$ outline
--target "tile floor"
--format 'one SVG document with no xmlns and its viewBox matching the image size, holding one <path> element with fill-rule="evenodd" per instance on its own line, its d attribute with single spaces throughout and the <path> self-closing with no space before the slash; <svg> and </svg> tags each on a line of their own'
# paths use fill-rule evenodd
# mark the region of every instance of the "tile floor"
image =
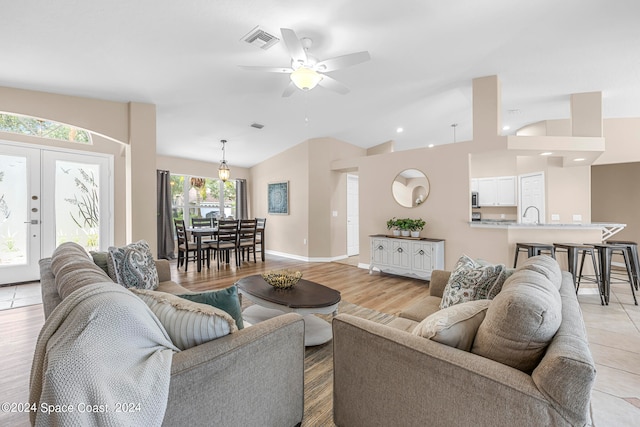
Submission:
<svg viewBox="0 0 640 427">
<path fill-rule="evenodd" d="M 596 285 L 581 285 L 578 297 L 588 335 L 590 348 L 596 365 L 597 373 L 596 381 L 592 394 L 592 406 L 595 426 L 637 426 L 640 421 L 640 306 L 634 305 L 629 283 L 617 283 L 612 285 L 610 301 L 608 306 L 601 306 Z"/>
<path fill-rule="evenodd" d="M 41 304 L 42 302 L 39 282 L 33 282 L 24 284 L 0 287 L 0 310 L 3 310 L 37 304 Z"/>
</svg>

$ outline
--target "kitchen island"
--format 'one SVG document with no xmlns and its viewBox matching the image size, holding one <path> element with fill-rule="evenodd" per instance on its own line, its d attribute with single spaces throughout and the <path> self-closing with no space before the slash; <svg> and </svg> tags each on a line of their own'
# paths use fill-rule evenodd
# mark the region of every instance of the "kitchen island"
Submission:
<svg viewBox="0 0 640 427">
<path fill-rule="evenodd" d="M 515 253 L 516 243 L 541 243 L 545 244 L 562 243 L 601 243 L 626 227 L 626 224 L 616 223 L 545 223 L 541 224 L 529 223 L 518 223 L 514 221 L 495 220 L 469 221 L 470 228 L 482 232 L 490 233 L 491 237 L 486 236 L 493 241 L 506 243 L 508 250 L 507 260 L 513 260 Z M 557 257 L 562 269 L 567 269 L 566 255 L 559 253 Z"/>
</svg>

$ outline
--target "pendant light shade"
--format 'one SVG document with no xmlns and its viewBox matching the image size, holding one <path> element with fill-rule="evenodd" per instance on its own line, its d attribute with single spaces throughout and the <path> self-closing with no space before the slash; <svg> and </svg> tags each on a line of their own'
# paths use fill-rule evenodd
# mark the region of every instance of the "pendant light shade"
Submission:
<svg viewBox="0 0 640 427">
<path fill-rule="evenodd" d="M 218 170 L 218 176 L 221 181 L 226 182 L 230 177 L 230 171 L 227 165 L 225 157 L 225 145 L 227 141 L 225 140 L 221 140 L 223 157 Z"/>
<path fill-rule="evenodd" d="M 302 90 L 312 90 L 322 79 L 324 77 L 312 69 L 302 66 L 290 74 L 290 78 L 297 87 Z"/>
</svg>

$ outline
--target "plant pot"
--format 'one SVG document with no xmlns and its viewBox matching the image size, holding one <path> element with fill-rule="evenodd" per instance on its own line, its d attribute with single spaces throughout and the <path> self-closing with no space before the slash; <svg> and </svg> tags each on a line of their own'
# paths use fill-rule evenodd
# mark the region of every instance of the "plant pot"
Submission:
<svg viewBox="0 0 640 427">
<path fill-rule="evenodd" d="M 410 236 L 410 231 L 408 230 L 401 230 L 401 236 L 406 237 Z"/>
<path fill-rule="evenodd" d="M 420 231 L 411 231 L 410 233 L 411 237 L 412 237 L 416 238 L 420 236 Z"/>
<path fill-rule="evenodd" d="M 400 230 L 392 230 L 393 236 L 400 236 Z"/>
</svg>

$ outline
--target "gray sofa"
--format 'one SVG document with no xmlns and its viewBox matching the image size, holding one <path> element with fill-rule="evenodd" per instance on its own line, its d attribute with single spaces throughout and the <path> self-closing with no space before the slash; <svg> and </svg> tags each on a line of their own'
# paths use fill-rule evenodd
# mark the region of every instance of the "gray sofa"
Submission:
<svg viewBox="0 0 640 427">
<path fill-rule="evenodd" d="M 228 426 L 290 426 L 299 425 L 303 417 L 304 379 L 304 323 L 301 316 L 294 314 L 286 314 L 243 329 L 231 334 L 173 354 L 171 363 L 169 391 L 163 425 L 172 426 L 186 425 L 195 426 L 223 425 Z M 56 280 L 51 268 L 52 258 L 40 260 L 40 274 L 45 320 L 62 301 L 57 289 Z M 172 281 L 168 260 L 158 260 L 156 264 L 160 282 L 158 290 L 175 294 L 190 292 Z M 86 263 L 86 259 L 78 259 L 78 265 Z"/>
<path fill-rule="evenodd" d="M 590 407 L 591 390 L 595 380 L 595 367 L 589 348 L 586 334 L 571 275 L 557 268 L 562 320 L 558 329 L 536 367 L 529 373 L 479 355 L 411 334 L 420 321 L 437 311 L 450 273 L 443 271 L 434 271 L 427 296 L 406 309 L 388 326 L 340 313 L 333 321 L 334 344 L 334 420 L 337 426 L 456 426 L 591 426 Z M 519 286 L 531 276 L 516 272 L 502 288 Z"/>
</svg>

